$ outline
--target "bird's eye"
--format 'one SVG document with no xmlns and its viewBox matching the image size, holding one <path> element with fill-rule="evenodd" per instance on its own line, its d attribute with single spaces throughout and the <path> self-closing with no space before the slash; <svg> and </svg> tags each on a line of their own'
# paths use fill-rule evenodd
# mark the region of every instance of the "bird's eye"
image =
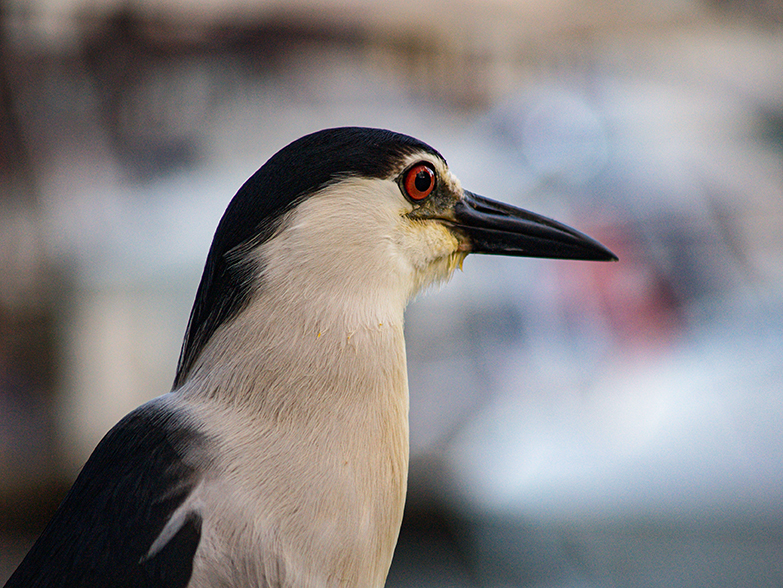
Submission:
<svg viewBox="0 0 783 588">
<path fill-rule="evenodd" d="M 411 200 L 416 201 L 421 201 L 428 197 L 433 190 L 436 184 L 436 176 L 434 171 L 428 164 L 420 163 L 407 170 L 404 177 L 403 185 L 406 193 Z"/>
</svg>

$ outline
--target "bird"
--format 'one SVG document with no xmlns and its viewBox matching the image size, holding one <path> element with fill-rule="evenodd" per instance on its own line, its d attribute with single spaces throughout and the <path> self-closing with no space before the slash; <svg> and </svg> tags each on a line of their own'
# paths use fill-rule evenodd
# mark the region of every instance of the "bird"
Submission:
<svg viewBox="0 0 783 588">
<path fill-rule="evenodd" d="M 217 226 L 189 318 L 171 390 L 130 412 L 101 439 L 47 526 L 6 584 L 6 588 L 60 587 L 269 588 L 382 587 L 386 580 L 403 516 L 408 474 L 408 384 L 403 324 L 406 305 L 417 293 L 448 281 L 469 253 L 616 262 L 617 256 L 597 241 L 557 221 L 465 191 L 439 152 L 419 139 L 385 129 L 342 127 L 321 130 L 299 138 L 277 152 L 239 188 Z"/>
</svg>

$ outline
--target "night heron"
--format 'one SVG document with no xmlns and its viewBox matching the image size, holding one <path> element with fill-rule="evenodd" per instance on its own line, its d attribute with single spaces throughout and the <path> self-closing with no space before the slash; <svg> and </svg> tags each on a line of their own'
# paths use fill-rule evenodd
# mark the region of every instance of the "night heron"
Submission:
<svg viewBox="0 0 783 588">
<path fill-rule="evenodd" d="M 428 285 L 447 281 L 469 253 L 609 261 L 617 258 L 598 242 L 555 221 L 464 191 L 437 151 L 418 140 L 391 131 L 363 128 L 336 128 L 305 136 L 279 151 L 240 188 L 218 225 L 190 317 L 172 391 L 141 406 L 123 419 L 100 442 L 49 525 L 10 580 L 7 587 L 368 587 L 382 587 L 389 569 L 403 513 L 408 469 L 408 392 L 403 317 L 408 300 Z"/>
</svg>

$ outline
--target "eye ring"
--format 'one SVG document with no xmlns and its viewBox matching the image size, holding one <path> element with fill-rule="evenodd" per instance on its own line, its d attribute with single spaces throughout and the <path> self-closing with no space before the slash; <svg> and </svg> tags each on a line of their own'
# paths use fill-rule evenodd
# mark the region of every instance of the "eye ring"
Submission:
<svg viewBox="0 0 783 588">
<path fill-rule="evenodd" d="M 432 193 L 436 185 L 436 174 L 431 165 L 422 162 L 413 166 L 405 172 L 402 184 L 405 192 L 409 199 L 415 202 L 423 201 Z"/>
</svg>

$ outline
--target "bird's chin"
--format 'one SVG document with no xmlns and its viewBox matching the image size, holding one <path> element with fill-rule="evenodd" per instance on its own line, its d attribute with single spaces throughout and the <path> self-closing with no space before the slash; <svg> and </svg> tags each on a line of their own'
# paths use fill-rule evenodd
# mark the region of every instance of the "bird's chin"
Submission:
<svg viewBox="0 0 783 588">
<path fill-rule="evenodd" d="M 446 283 L 450 280 L 457 269 L 462 270 L 463 263 L 468 253 L 467 251 L 457 250 L 449 254 L 435 259 L 425 268 L 417 272 L 415 284 L 414 296 L 420 292 L 436 288 Z"/>
</svg>

